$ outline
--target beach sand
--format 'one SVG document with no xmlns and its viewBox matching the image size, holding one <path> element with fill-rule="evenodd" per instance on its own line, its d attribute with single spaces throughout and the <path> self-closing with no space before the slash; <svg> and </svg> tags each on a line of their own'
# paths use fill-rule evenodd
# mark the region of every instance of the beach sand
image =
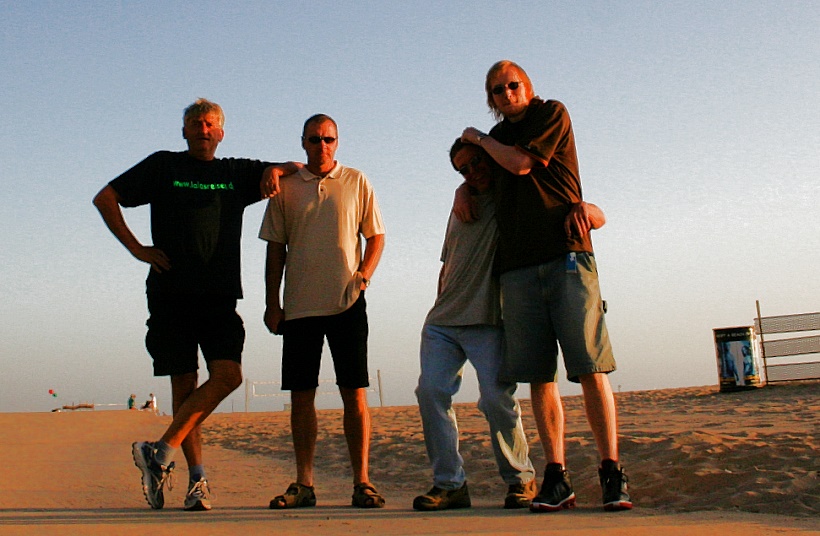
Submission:
<svg viewBox="0 0 820 536">
<path fill-rule="evenodd" d="M 501 509 L 505 489 L 492 457 L 486 423 L 474 404 L 456 405 L 463 453 L 474 508 L 467 510 L 427 513 L 412 511 L 412 498 L 430 488 L 431 480 L 417 407 L 372 408 L 371 480 L 387 498 L 386 509 L 361 510 L 350 507 L 351 479 L 340 410 L 320 410 L 316 475 L 317 508 L 282 511 L 267 510 L 269 499 L 283 492 L 295 475 L 287 412 L 213 414 L 204 426 L 205 462 L 215 498 L 212 512 L 194 513 L 181 511 L 187 472 L 183 456 L 177 456 L 177 487 L 166 493 L 166 509 L 154 512 L 145 503 L 130 452 L 131 441 L 159 438 L 171 418 L 127 410 L 0 414 L 0 456 L 8 469 L 0 478 L 0 534 L 174 534 L 192 530 L 202 534 L 272 533 L 279 534 L 537 534 L 548 533 L 649 535 L 660 534 L 820 534 L 820 381 L 776 384 L 750 391 L 720 394 L 716 386 L 621 393 L 616 395 L 619 411 L 622 461 L 628 474 L 635 510 L 607 514 L 601 509 L 595 446 L 585 420 L 581 397 L 565 397 L 568 465 L 578 499 L 578 508 L 548 515 Z M 540 472 L 545 465 L 527 400 L 521 401 L 534 463 Z"/>
</svg>

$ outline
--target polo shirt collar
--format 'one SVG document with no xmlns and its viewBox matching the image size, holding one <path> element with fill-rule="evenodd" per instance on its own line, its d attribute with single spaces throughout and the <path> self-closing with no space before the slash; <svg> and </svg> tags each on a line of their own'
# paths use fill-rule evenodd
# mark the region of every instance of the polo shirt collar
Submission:
<svg viewBox="0 0 820 536">
<path fill-rule="evenodd" d="M 320 178 L 319 176 L 315 175 L 309 171 L 305 166 L 299 169 L 298 173 L 301 179 L 306 182 Z M 334 167 L 324 178 L 336 179 L 340 178 L 342 166 L 337 160 Z"/>
</svg>

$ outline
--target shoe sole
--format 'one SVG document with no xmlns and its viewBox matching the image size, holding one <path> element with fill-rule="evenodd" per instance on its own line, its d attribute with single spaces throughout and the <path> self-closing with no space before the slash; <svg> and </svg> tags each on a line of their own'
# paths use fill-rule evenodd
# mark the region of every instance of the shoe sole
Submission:
<svg viewBox="0 0 820 536">
<path fill-rule="evenodd" d="M 506 497 L 504 503 L 504 509 L 522 509 L 529 508 L 532 503 L 532 499 L 524 496 L 515 496 L 511 495 Z"/>
<path fill-rule="evenodd" d="M 147 502 L 152 509 L 162 509 L 164 506 L 164 495 L 161 489 L 158 491 L 155 502 L 151 502 L 149 490 L 152 483 L 153 476 L 150 471 L 141 452 L 142 448 L 143 442 L 134 442 L 132 445 L 132 456 L 135 464 L 142 474 L 141 481 L 143 494 Z"/>
<path fill-rule="evenodd" d="M 632 502 L 626 501 L 615 501 L 613 502 L 604 504 L 604 510 L 612 512 L 617 511 L 629 510 L 633 508 Z"/>
<path fill-rule="evenodd" d="M 289 506 L 285 505 L 283 506 L 273 500 L 269 504 L 269 509 L 274 510 L 286 510 L 301 508 L 308 508 L 317 506 L 315 502 L 311 503 L 295 504 L 297 505 Z"/>
<path fill-rule="evenodd" d="M 195 505 L 183 507 L 185 511 L 207 511 L 211 510 L 211 505 L 203 503 L 203 502 L 198 500 Z"/>
<path fill-rule="evenodd" d="M 556 512 L 565 509 L 571 509 L 575 508 L 576 498 L 575 494 L 573 492 L 570 496 L 558 503 L 553 505 L 553 504 L 534 502 L 531 503 L 530 507 L 530 511 L 539 513 L 544 512 Z"/>
<path fill-rule="evenodd" d="M 471 503 L 452 503 L 444 506 L 436 505 L 419 505 L 413 504 L 413 508 L 418 511 L 438 511 L 460 509 L 464 509 L 471 508 Z"/>
</svg>

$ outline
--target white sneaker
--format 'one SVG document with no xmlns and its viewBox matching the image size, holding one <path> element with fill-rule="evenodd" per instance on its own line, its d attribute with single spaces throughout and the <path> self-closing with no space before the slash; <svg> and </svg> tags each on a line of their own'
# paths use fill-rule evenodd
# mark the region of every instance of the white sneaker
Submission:
<svg viewBox="0 0 820 536">
<path fill-rule="evenodd" d="M 163 487 L 167 482 L 169 491 L 173 486 L 172 473 L 174 469 L 174 462 L 172 462 L 166 467 L 157 463 L 154 457 L 154 444 L 150 442 L 136 442 L 132 444 L 132 453 L 135 464 L 140 470 L 142 474 L 142 487 L 144 495 L 149 505 L 154 509 L 162 509 L 164 505 L 164 500 Z"/>
<path fill-rule="evenodd" d="M 198 482 L 191 481 L 189 484 L 189 489 L 186 495 L 184 503 L 184 510 L 189 511 L 206 511 L 211 509 L 210 494 L 210 490 L 207 481 L 202 477 Z"/>
</svg>

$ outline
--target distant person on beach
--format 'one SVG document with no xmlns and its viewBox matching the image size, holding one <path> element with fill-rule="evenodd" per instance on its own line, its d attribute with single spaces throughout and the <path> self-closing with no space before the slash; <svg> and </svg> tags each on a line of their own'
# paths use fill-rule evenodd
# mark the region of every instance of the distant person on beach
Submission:
<svg viewBox="0 0 820 536">
<path fill-rule="evenodd" d="M 489 424 L 492 447 L 501 477 L 508 486 L 504 508 L 527 508 L 536 494 L 535 471 L 529 457 L 528 443 L 522 424 L 519 404 L 514 397 L 516 383 L 499 380 L 504 344 L 498 280 L 491 274 L 498 234 L 494 215 L 492 161 L 482 149 L 457 139 L 450 150 L 451 164 L 463 177 L 480 212 L 478 222 L 463 223 L 451 213 L 447 226 L 441 256 L 442 265 L 439 276 L 437 298 L 422 327 L 420 354 L 421 373 L 416 391 L 424 432 L 425 445 L 433 470 L 433 487 L 425 494 L 414 498 L 413 509 L 428 511 L 471 507 L 471 503 L 463 461 L 458 449 L 459 435 L 456 417 L 451 401 L 460 388 L 465 363 L 469 361 L 475 369 L 479 384 L 480 396 L 478 406 Z"/>
<path fill-rule="evenodd" d="M 158 412 L 157 405 L 156 396 L 152 393 L 150 393 L 148 398 L 141 408 L 143 410 L 148 410 L 156 413 Z"/>
<path fill-rule="evenodd" d="M 307 165 L 294 175 L 283 177 L 280 194 L 269 202 L 259 236 L 267 242 L 266 285 L 267 304 L 264 319 L 270 333 L 283 335 L 282 366 L 282 389 L 291 391 L 291 423 L 296 461 L 296 479 L 285 492 L 270 501 L 270 508 L 278 509 L 314 506 L 316 502 L 314 487 L 314 459 L 317 435 L 317 416 L 314 403 L 324 342 L 327 338 L 344 407 L 344 427 L 354 478 L 353 506 L 365 508 L 384 507 L 384 499 L 369 481 L 370 420 L 366 389 L 369 385 L 367 358 L 368 325 L 364 292 L 376 269 L 384 244 L 384 226 L 372 186 L 363 173 L 338 163 L 334 157 L 339 144 L 337 123 L 327 115 L 319 114 L 308 118 L 303 127 L 302 146 L 307 155 Z M 280 302 L 280 288 L 284 276 L 284 307 Z M 367 241 L 362 255 L 362 237 Z"/>
<path fill-rule="evenodd" d="M 136 442 L 131 446 L 135 463 L 141 471 L 143 492 L 150 506 L 157 510 L 164 506 L 163 486 L 174 468 L 173 458 L 179 448 L 183 450 L 189 469 L 189 485 L 184 504 L 185 510 L 207 510 L 211 508 L 201 449 L 201 423 L 242 382 L 241 357 L 245 336 L 243 322 L 236 312 L 236 301 L 242 297 L 240 273 L 240 243 L 242 220 L 245 207 L 276 192 L 273 186 L 278 172 L 294 173 L 299 166 L 292 163 L 269 168 L 270 164 L 254 160 L 215 158 L 216 148 L 223 138 L 224 115 L 220 105 L 201 98 L 184 110 L 182 133 L 189 150 L 182 152 L 159 151 L 153 154 L 112 181 L 95 196 L 94 202 L 111 232 L 135 258 L 152 266 L 147 277 L 148 327 L 146 346 L 153 359 L 155 376 L 171 376 L 173 422 L 157 442 Z M 150 204 L 153 245 L 143 245 L 126 225 L 121 207 L 133 207 Z M 202 350 L 210 378 L 198 386 L 198 347 Z"/>
<path fill-rule="evenodd" d="M 504 379 L 530 383 L 533 411 L 547 463 L 542 486 L 529 507 L 534 512 L 551 512 L 575 506 L 575 495 L 565 464 L 563 410 L 557 383 L 558 349 L 560 345 L 569 380 L 582 385 L 586 412 L 602 462 L 598 470 L 605 510 L 620 510 L 633 508 L 627 489 L 627 478 L 619 462 L 616 409 L 607 373 L 616 369 L 607 330 L 589 230 L 603 225 L 603 216 L 583 202 L 574 135 L 569 115 L 562 102 L 537 98 L 527 73 L 515 63 L 504 60 L 493 65 L 486 76 L 485 87 L 489 109 L 500 121 L 487 135 L 472 127 L 464 129 L 461 140 L 483 148 L 504 170 L 496 180 L 496 218 L 500 232 L 494 267 L 500 275 L 503 314 L 507 340 Z M 465 219 L 472 208 L 466 186 L 460 188 L 457 211 Z M 567 233 L 566 221 L 574 222 Z"/>
<path fill-rule="evenodd" d="M 136 410 L 136 396 L 135 394 L 131 394 L 128 400 L 127 405 L 127 409 L 132 410 Z"/>
</svg>

